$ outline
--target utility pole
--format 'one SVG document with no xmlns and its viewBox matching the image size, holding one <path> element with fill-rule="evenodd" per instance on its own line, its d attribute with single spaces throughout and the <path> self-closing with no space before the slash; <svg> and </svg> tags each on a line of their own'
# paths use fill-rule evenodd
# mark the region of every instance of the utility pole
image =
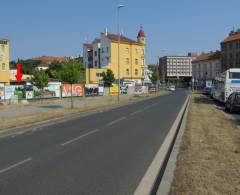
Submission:
<svg viewBox="0 0 240 195">
<path fill-rule="evenodd" d="M 121 94 L 120 89 L 120 83 L 121 85 L 120 80 L 120 9 L 126 6 L 119 4 L 117 7 L 117 17 L 118 23 L 117 21 L 118 25 L 118 104 L 120 101 L 120 92 Z"/>
</svg>

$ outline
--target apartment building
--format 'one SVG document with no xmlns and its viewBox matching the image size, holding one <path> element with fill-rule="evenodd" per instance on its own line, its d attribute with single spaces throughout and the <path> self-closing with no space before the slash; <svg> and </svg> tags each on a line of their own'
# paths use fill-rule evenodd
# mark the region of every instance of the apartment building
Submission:
<svg viewBox="0 0 240 195">
<path fill-rule="evenodd" d="M 166 56 L 159 58 L 159 70 L 160 80 L 161 82 L 165 82 L 166 79 L 173 78 L 177 78 L 192 77 L 192 59 L 193 61 L 196 57 L 196 54 L 192 53 L 190 53 L 186 56 Z"/>
<path fill-rule="evenodd" d="M 0 85 L 7 84 L 9 84 L 10 80 L 10 76 L 9 63 L 9 40 L 5 39 L 0 39 Z"/>
<path fill-rule="evenodd" d="M 195 58 L 192 62 L 192 72 L 194 80 L 211 80 L 213 79 L 221 73 L 221 53 L 220 51 L 216 51 L 216 52 L 203 53 Z"/>
<path fill-rule="evenodd" d="M 233 30 L 229 33 L 228 37 L 225 38 L 221 43 L 221 71 L 223 72 L 230 68 L 240 68 L 240 29 L 239 29 L 235 31 Z"/>
<path fill-rule="evenodd" d="M 102 79 L 102 73 L 108 69 L 112 70 L 114 74 L 116 79 L 118 78 L 118 41 L 119 35 L 108 33 L 106 29 L 105 32 L 100 34 L 100 39 L 96 39 L 90 44 L 83 44 L 84 65 L 86 68 L 86 83 L 99 83 Z M 121 81 L 130 80 L 136 83 L 142 83 L 144 79 L 145 67 L 145 34 L 142 27 L 139 31 L 137 36 L 137 40 L 134 40 L 122 35 L 120 37 L 119 55 L 120 65 L 120 77 Z"/>
</svg>

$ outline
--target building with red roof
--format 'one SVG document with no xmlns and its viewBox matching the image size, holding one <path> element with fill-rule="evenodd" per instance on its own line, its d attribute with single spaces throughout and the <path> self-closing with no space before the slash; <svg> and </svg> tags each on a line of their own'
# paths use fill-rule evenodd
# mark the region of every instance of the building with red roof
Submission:
<svg viewBox="0 0 240 195">
<path fill-rule="evenodd" d="M 240 68 L 240 29 L 235 30 L 237 31 L 232 30 L 229 34 L 221 43 L 221 66 L 222 72 L 230 68 Z"/>
<path fill-rule="evenodd" d="M 213 79 L 221 73 L 221 60 L 220 62 L 221 57 L 221 53 L 220 51 L 217 51 L 213 52 L 203 53 L 195 58 L 192 62 L 192 74 L 195 81 L 196 82 L 203 84 L 207 80 L 211 80 Z"/>
<path fill-rule="evenodd" d="M 98 83 L 102 80 L 101 73 L 107 69 L 111 69 L 114 73 L 116 80 L 118 77 L 118 42 L 120 49 L 120 56 L 119 54 L 120 62 L 120 77 L 122 81 L 126 80 L 130 80 L 136 83 L 142 83 L 145 77 L 145 37 L 146 39 L 145 33 L 142 26 L 137 34 L 137 39 L 135 40 L 127 37 L 121 34 L 120 36 L 117 34 L 108 33 L 107 29 L 100 34 L 100 38 L 96 39 L 92 42 L 83 45 L 83 51 L 84 65 L 86 68 L 86 83 Z"/>
</svg>

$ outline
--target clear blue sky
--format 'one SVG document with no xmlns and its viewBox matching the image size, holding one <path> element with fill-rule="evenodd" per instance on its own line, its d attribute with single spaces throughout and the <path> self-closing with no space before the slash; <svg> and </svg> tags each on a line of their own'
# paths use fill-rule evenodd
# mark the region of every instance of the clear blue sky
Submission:
<svg viewBox="0 0 240 195">
<path fill-rule="evenodd" d="M 24 59 L 44 55 L 68 56 L 77 55 L 82 53 L 82 44 L 87 40 L 91 40 L 99 36 L 99 34 L 106 26 L 110 32 L 116 33 L 117 29 L 116 20 L 116 6 L 119 2 L 127 6 L 121 10 L 121 28 L 126 36 L 135 39 L 141 23 L 143 25 L 147 38 L 147 55 L 149 64 L 157 62 L 157 56 L 175 54 L 184 54 L 189 51 L 199 52 L 206 51 L 215 50 L 220 48 L 219 42 L 226 36 L 233 27 L 240 28 L 240 0 L 127 0 L 120 1 L 118 0 L 0 0 L 0 38 L 7 38 L 11 41 L 10 56 L 11 59 L 23 58 Z"/>
</svg>

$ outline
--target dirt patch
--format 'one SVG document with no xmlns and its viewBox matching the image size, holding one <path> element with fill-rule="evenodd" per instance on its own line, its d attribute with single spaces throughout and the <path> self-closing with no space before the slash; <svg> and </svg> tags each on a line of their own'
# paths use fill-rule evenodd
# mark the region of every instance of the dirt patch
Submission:
<svg viewBox="0 0 240 195">
<path fill-rule="evenodd" d="M 180 194 L 185 195 L 191 194 L 198 195 L 231 194 L 239 194 L 240 190 L 240 131 L 235 124 L 225 117 L 223 113 L 216 108 L 211 100 L 205 96 L 198 94 L 192 94 L 190 100 L 189 114 L 188 115 L 186 128 L 183 136 L 175 173 L 175 177 L 172 185 L 170 195 Z"/>
</svg>

